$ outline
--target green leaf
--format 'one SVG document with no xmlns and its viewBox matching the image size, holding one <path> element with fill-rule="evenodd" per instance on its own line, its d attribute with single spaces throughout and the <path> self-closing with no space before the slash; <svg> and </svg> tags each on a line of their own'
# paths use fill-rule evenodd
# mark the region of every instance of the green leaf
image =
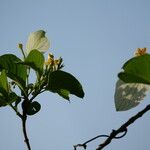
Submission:
<svg viewBox="0 0 150 150">
<path fill-rule="evenodd" d="M 120 80 L 118 80 L 116 84 L 115 95 L 114 94 L 115 102 L 115 106 L 117 111 L 125 111 L 135 107 L 141 102 L 150 90 L 150 86 L 145 84 L 137 83 L 126 83 Z"/>
<path fill-rule="evenodd" d="M 58 92 L 58 94 L 64 98 L 65 99 L 69 100 L 69 96 L 70 92 L 68 90 L 64 89 L 60 89 Z"/>
<path fill-rule="evenodd" d="M 9 92 L 7 96 L 1 95 L 0 96 L 0 107 L 3 106 L 5 106 L 11 104 L 16 101 L 20 100 L 20 97 L 18 96 L 13 92 L 10 93 Z"/>
<path fill-rule="evenodd" d="M 124 64 L 123 69 L 124 71 L 118 74 L 118 77 L 122 80 L 127 83 L 141 83 L 150 84 L 150 55 L 148 54 L 146 54 L 141 56 L 135 57 L 133 58 L 128 61 Z"/>
<path fill-rule="evenodd" d="M 5 69 L 4 71 L 3 69 L 0 76 L 0 106 L 4 106 L 8 105 L 12 103 L 18 99 L 18 97 L 14 92 L 10 92 L 9 90 L 7 78 Z"/>
<path fill-rule="evenodd" d="M 25 60 L 26 61 L 21 63 L 29 66 L 33 69 L 38 73 L 38 77 L 40 77 L 42 75 L 43 71 L 44 59 L 44 55 L 40 52 L 37 50 L 31 50 L 29 54 Z"/>
<path fill-rule="evenodd" d="M 8 95 L 8 83 L 7 79 L 6 72 L 5 70 L 2 70 L 0 77 L 0 93 L 1 93 L 6 96 Z"/>
<path fill-rule="evenodd" d="M 36 101 L 32 102 L 29 102 L 28 105 L 27 114 L 29 115 L 33 115 L 40 111 L 41 107 L 41 105 Z"/>
<path fill-rule="evenodd" d="M 0 107 L 3 107 L 7 105 L 6 100 L 5 102 L 5 97 L 1 95 L 1 92 L 0 95 Z"/>
<path fill-rule="evenodd" d="M 73 94 L 81 98 L 85 97 L 84 96 L 84 92 L 80 83 L 74 76 L 66 72 L 62 71 L 58 70 L 60 71 L 55 71 L 51 73 L 50 72 L 49 79 L 47 89 L 48 90 L 52 92 L 57 93 L 64 98 L 69 100 L 69 94 Z"/>
<path fill-rule="evenodd" d="M 9 93 L 8 97 L 6 101 L 7 101 L 7 104 L 10 104 L 17 101 L 20 101 L 21 99 L 16 93 L 12 92 L 10 93 Z"/>
<path fill-rule="evenodd" d="M 17 108 L 19 103 L 21 102 L 21 98 L 19 96 L 17 99 L 16 97 L 15 106 Z"/>
<path fill-rule="evenodd" d="M 24 89 L 24 88 L 26 84 L 26 80 L 27 74 L 26 67 L 21 65 L 22 64 L 17 64 L 17 63 L 22 61 L 19 58 L 12 54 L 6 54 L 1 56 L 0 57 L 0 70 L 1 70 L 5 69 L 7 73 L 7 76 L 13 80 L 18 84 L 19 84 L 22 89 Z"/>
</svg>

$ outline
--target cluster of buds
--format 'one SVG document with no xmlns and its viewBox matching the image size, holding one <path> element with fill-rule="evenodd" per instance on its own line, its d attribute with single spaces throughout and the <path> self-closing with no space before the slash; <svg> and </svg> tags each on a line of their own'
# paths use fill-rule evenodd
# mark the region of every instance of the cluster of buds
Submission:
<svg viewBox="0 0 150 150">
<path fill-rule="evenodd" d="M 59 59 L 55 59 L 53 54 L 49 53 L 48 56 L 47 62 L 46 60 L 45 63 L 46 67 L 52 70 L 53 71 L 55 71 L 61 69 L 63 67 L 62 62 L 62 58 L 60 57 Z"/>
<path fill-rule="evenodd" d="M 139 56 L 141 56 L 147 54 L 147 48 L 137 48 L 134 54 L 136 57 Z"/>
</svg>

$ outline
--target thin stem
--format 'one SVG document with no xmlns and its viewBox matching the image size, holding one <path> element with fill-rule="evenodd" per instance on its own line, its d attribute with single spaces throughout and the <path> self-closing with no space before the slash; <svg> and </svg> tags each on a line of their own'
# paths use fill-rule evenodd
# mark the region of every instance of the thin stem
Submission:
<svg viewBox="0 0 150 150">
<path fill-rule="evenodd" d="M 109 144 L 111 143 L 112 139 L 113 139 L 120 133 L 127 131 L 127 127 L 132 124 L 138 119 L 143 116 L 146 112 L 150 110 L 150 104 L 148 105 L 142 110 L 135 115 L 133 116 L 119 128 L 117 130 L 113 130 L 108 138 L 101 144 L 100 144 L 96 150 L 101 150 Z"/>
<path fill-rule="evenodd" d="M 25 140 L 23 141 L 26 143 L 28 150 L 31 150 L 31 145 L 30 147 L 29 139 L 27 135 L 26 125 L 27 117 L 27 110 L 28 104 L 27 106 L 28 100 L 29 99 L 25 99 L 22 104 L 23 111 L 22 122 L 22 127 Z"/>
<path fill-rule="evenodd" d="M 40 89 L 30 98 L 30 102 L 31 101 L 37 96 L 42 93 L 46 91 L 47 90 L 43 89 L 43 86 L 45 85 L 41 85 Z"/>
<path fill-rule="evenodd" d="M 97 138 L 104 137 L 110 137 L 107 135 L 99 135 L 87 141 L 82 144 L 80 144 L 74 145 L 74 150 L 77 150 L 77 147 L 84 147 L 82 148 L 86 149 L 88 143 L 89 143 L 97 139 Z"/>
<path fill-rule="evenodd" d="M 82 144 L 80 144 L 74 145 L 74 150 L 77 150 L 77 147 L 84 147 L 82 148 L 86 149 L 88 143 L 89 143 L 97 139 L 102 137 L 106 137 L 109 138 L 109 135 L 99 135 L 87 141 Z M 126 129 L 123 134 L 119 136 L 114 137 L 114 139 L 118 139 L 124 137 L 126 135 L 127 131 Z"/>
<path fill-rule="evenodd" d="M 26 128 L 26 124 L 27 116 L 24 116 L 22 119 L 22 125 L 24 137 L 25 138 L 24 142 L 26 143 L 28 150 L 31 150 L 31 148 L 27 134 Z"/>
<path fill-rule="evenodd" d="M 101 144 L 100 144 L 96 150 L 101 150 L 109 144 L 110 144 L 113 139 L 119 139 L 125 136 L 126 135 L 128 130 L 127 131 L 128 126 L 130 126 L 132 124 L 138 119 L 143 116 L 146 112 L 150 110 L 150 104 L 148 105 L 142 110 L 130 118 L 129 119 L 128 121 L 123 124 L 116 130 L 111 130 L 113 131 L 109 134 L 111 135 L 99 135 L 87 141 L 82 144 L 78 144 L 74 146 L 74 150 L 77 150 L 77 147 L 83 147 L 85 150 L 87 146 L 87 143 L 89 143 L 98 138 L 103 137 L 107 137 L 107 139 Z M 116 136 L 121 133 L 122 133 L 124 133 L 120 136 Z"/>
<path fill-rule="evenodd" d="M 21 119 L 22 117 L 22 116 L 19 111 L 18 111 L 16 107 L 15 107 L 11 104 L 8 105 L 16 112 L 16 113 Z"/>
<path fill-rule="evenodd" d="M 26 125 L 27 118 L 26 111 L 26 107 L 23 107 L 23 114 L 19 114 L 21 113 L 11 104 L 8 105 L 16 112 L 16 114 L 21 118 L 22 122 L 22 127 L 25 140 L 23 141 L 26 143 L 28 150 L 31 150 L 31 148 L 27 134 Z M 25 100 L 24 103 L 25 105 Z"/>
<path fill-rule="evenodd" d="M 24 61 L 26 57 L 23 49 L 23 45 L 21 43 L 18 45 L 20 50 L 21 50 L 22 56 L 23 54 L 24 59 Z"/>
<path fill-rule="evenodd" d="M 29 83 L 29 79 L 30 69 L 31 68 L 27 67 L 27 86 Z"/>
</svg>

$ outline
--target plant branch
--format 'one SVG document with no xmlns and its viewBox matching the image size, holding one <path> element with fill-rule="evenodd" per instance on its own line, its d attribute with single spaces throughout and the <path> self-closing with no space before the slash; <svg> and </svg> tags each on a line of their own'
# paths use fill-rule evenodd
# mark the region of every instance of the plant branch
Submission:
<svg viewBox="0 0 150 150">
<path fill-rule="evenodd" d="M 86 149 L 88 143 L 89 143 L 97 139 L 97 138 L 104 137 L 110 137 L 107 135 L 99 135 L 87 141 L 82 144 L 80 144 L 74 145 L 74 150 L 77 150 L 77 147 L 84 147 L 82 148 Z"/>
<path fill-rule="evenodd" d="M 107 139 L 101 144 L 100 144 L 96 150 L 101 150 L 109 144 L 110 144 L 113 139 L 119 139 L 125 136 L 126 135 L 128 130 L 127 131 L 128 126 L 130 126 L 132 124 L 138 119 L 143 116 L 146 112 L 150 110 L 150 104 L 148 105 L 142 110 L 135 115 L 133 116 L 126 122 L 116 130 L 111 130 L 113 131 L 109 134 L 111 135 L 99 135 L 87 141 L 82 144 L 78 144 L 74 146 L 74 150 L 77 150 L 77 147 L 83 147 L 85 150 L 87 147 L 87 143 L 89 143 L 98 138 L 103 137 L 107 137 Z M 122 133 L 124 133 L 120 136 L 116 136 L 121 133 Z"/>
<path fill-rule="evenodd" d="M 74 145 L 74 150 L 77 150 L 77 147 L 83 147 L 85 150 L 87 148 L 87 144 L 99 138 L 103 137 L 107 137 L 108 139 L 109 135 L 99 135 L 87 141 L 82 144 L 80 144 Z M 121 138 L 125 136 L 127 132 L 127 130 L 125 131 L 124 132 L 121 136 L 117 136 L 113 138 L 117 139 Z"/>
<path fill-rule="evenodd" d="M 30 102 L 31 101 L 37 96 L 42 93 L 46 91 L 47 90 L 43 89 L 44 84 L 43 86 L 42 84 L 40 88 L 37 92 L 36 90 L 36 94 L 35 92 L 34 95 L 30 98 Z"/>
<path fill-rule="evenodd" d="M 21 119 L 22 117 L 22 116 L 18 110 L 15 108 L 17 107 L 15 107 L 11 104 L 8 105 L 16 112 L 16 113 Z"/>
<path fill-rule="evenodd" d="M 26 127 L 26 118 L 23 117 L 22 121 L 22 125 L 24 137 L 25 138 L 24 142 L 26 143 L 28 150 L 31 150 L 31 148 L 27 134 Z"/>
<path fill-rule="evenodd" d="M 142 110 L 135 115 L 133 116 L 119 128 L 117 130 L 113 130 L 108 138 L 101 144 L 100 144 L 96 150 L 101 150 L 102 149 L 110 143 L 111 143 L 112 139 L 114 139 L 114 137 L 120 133 L 125 131 L 126 129 L 127 131 L 127 127 L 132 124 L 138 119 L 143 116 L 146 112 L 150 110 L 150 104 L 148 105 Z"/>
<path fill-rule="evenodd" d="M 23 110 L 22 123 L 22 127 L 25 140 L 23 141 L 26 143 L 28 150 L 31 150 L 31 148 L 27 134 L 26 126 L 27 116 L 27 107 L 26 103 L 29 102 L 25 99 L 23 103 Z"/>
</svg>

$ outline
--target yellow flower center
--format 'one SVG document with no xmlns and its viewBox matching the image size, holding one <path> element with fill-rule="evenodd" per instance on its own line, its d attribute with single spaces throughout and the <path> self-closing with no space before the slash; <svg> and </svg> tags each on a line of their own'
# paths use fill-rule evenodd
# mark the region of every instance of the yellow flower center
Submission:
<svg viewBox="0 0 150 150">
<path fill-rule="evenodd" d="M 134 55 L 137 57 L 137 56 L 141 56 L 147 54 L 147 48 L 137 48 Z"/>
<path fill-rule="evenodd" d="M 45 65 L 47 66 L 51 66 L 55 71 L 58 66 L 59 65 L 61 64 L 62 58 L 61 57 L 58 59 L 54 59 L 54 58 L 53 54 L 50 54 L 49 52 L 47 61 L 45 61 Z"/>
</svg>

